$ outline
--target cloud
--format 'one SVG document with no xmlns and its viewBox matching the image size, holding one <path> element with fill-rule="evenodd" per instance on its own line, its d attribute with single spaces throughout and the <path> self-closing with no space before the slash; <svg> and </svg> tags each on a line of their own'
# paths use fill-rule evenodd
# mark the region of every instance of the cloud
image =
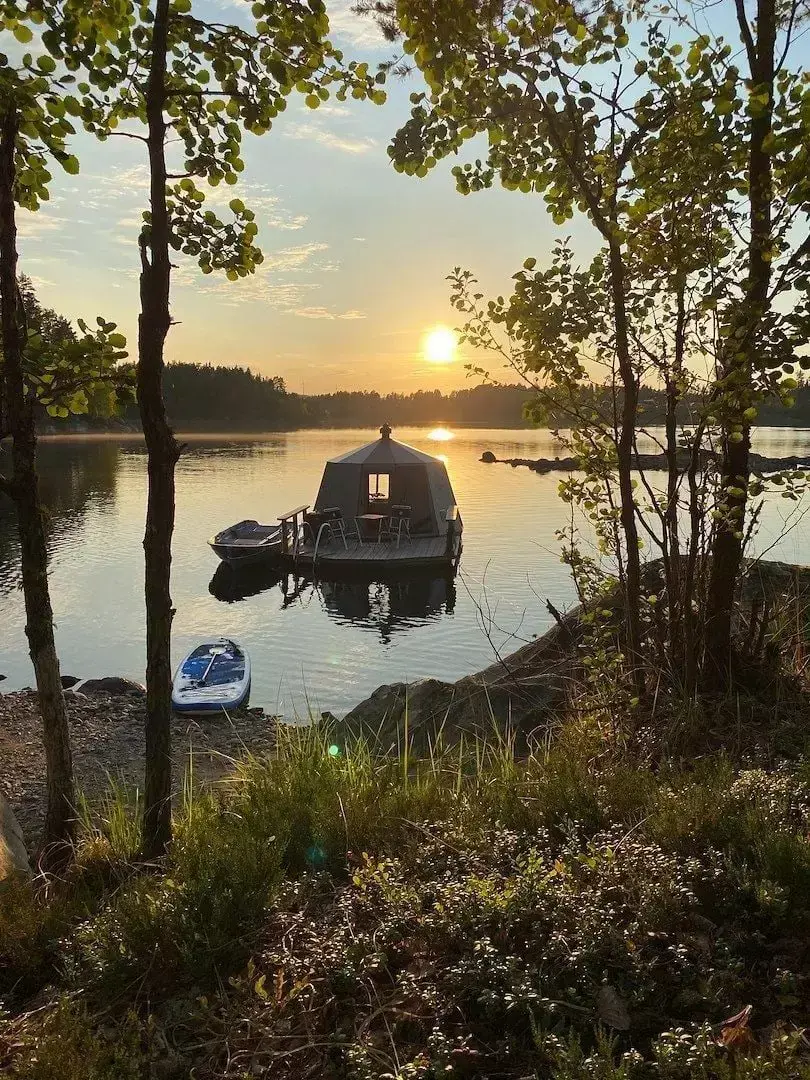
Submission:
<svg viewBox="0 0 810 1080">
<path fill-rule="evenodd" d="M 318 109 L 318 114 L 322 116 L 350 117 L 352 111 L 345 106 L 337 104 L 321 104 Z"/>
<path fill-rule="evenodd" d="M 374 49 L 383 49 L 386 43 L 374 19 L 370 16 L 360 16 L 351 11 L 356 0 L 327 0 L 327 12 L 330 23 L 330 34 L 354 45 Z"/>
<path fill-rule="evenodd" d="M 231 283 L 222 276 L 214 274 L 206 276 L 199 273 L 193 265 L 186 264 L 173 271 L 173 284 L 180 289 L 184 288 L 196 294 L 212 298 L 228 307 L 239 307 L 250 304 L 260 304 L 263 308 L 288 312 L 305 303 L 312 291 L 320 288 L 316 282 L 277 282 L 261 266 L 256 273 Z"/>
<path fill-rule="evenodd" d="M 366 319 L 366 314 L 355 309 L 337 313 L 322 306 L 311 306 L 296 309 L 290 312 L 296 316 L 311 319 L 318 319 L 333 320 L 337 319 L 348 320 Z"/>
<path fill-rule="evenodd" d="M 245 182 L 236 187 L 229 186 L 213 188 L 202 184 L 206 197 L 206 205 L 214 209 L 225 209 L 233 198 L 240 197 L 251 210 L 255 212 L 259 223 L 268 227 L 283 230 L 295 231 L 305 226 L 309 219 L 307 214 L 293 214 L 284 208 L 279 197 L 267 185 Z"/>
<path fill-rule="evenodd" d="M 28 241 L 37 241 L 45 236 L 61 230 L 65 226 L 69 224 L 69 219 L 50 213 L 46 207 L 42 207 L 38 212 L 32 212 L 20 211 L 18 217 L 18 231 L 21 239 Z"/>
<path fill-rule="evenodd" d="M 143 215 L 131 213 L 119 219 L 116 225 L 120 228 L 129 229 L 137 229 L 139 233 L 144 224 Z"/>
<path fill-rule="evenodd" d="M 148 192 L 150 185 L 149 167 L 143 163 L 138 164 L 122 170 L 117 169 L 108 174 L 98 174 L 88 175 L 87 180 L 93 181 L 103 189 L 106 197 L 106 201 L 116 201 L 125 193 L 135 190 Z"/>
<path fill-rule="evenodd" d="M 286 271 L 298 268 L 309 262 L 313 255 L 328 249 L 329 245 L 322 242 L 312 242 L 298 246 L 285 248 L 266 255 L 263 266 L 265 271 Z"/>
<path fill-rule="evenodd" d="M 327 11 L 330 22 L 330 37 L 341 39 L 354 45 L 370 48 L 383 48 L 386 44 L 373 18 L 356 15 L 352 10 L 356 0 L 326 0 Z M 215 6 L 232 12 L 236 9 L 248 16 L 250 0 L 212 0 Z"/>
<path fill-rule="evenodd" d="M 285 132 L 287 137 L 302 140 L 311 140 L 330 148 L 353 154 L 365 153 L 377 145 L 375 140 L 367 137 L 360 138 L 341 135 L 312 123 L 299 123 L 291 130 Z"/>
</svg>

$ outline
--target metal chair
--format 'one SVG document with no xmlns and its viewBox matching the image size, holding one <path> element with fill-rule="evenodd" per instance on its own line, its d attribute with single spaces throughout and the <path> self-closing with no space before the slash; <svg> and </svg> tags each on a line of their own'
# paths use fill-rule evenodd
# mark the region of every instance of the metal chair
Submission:
<svg viewBox="0 0 810 1080">
<path fill-rule="evenodd" d="M 327 507 L 306 516 L 305 524 L 309 528 L 316 553 L 324 538 L 328 540 L 342 540 L 345 549 L 348 550 L 348 535 L 342 511 L 339 507 Z"/>
<path fill-rule="evenodd" d="M 390 509 L 386 530 L 392 542 L 396 537 L 396 545 L 398 549 L 404 532 L 409 542 L 411 541 L 410 521 L 411 517 L 412 509 L 411 505 L 401 504 L 393 504 Z"/>
</svg>

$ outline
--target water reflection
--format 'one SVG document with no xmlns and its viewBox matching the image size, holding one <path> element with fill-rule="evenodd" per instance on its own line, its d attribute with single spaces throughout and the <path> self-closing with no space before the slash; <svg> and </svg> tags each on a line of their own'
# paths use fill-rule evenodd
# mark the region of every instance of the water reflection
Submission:
<svg viewBox="0 0 810 1080">
<path fill-rule="evenodd" d="M 69 440 L 40 440 L 37 452 L 37 467 L 40 480 L 40 492 L 45 513 L 49 559 L 57 549 L 78 539 L 87 519 L 113 513 L 116 502 L 120 447 L 115 441 Z M 0 593 L 20 588 L 19 544 L 14 506 L 11 500 L 0 497 Z M 0 472 L 10 471 L 10 444 L 4 444 L 0 451 Z"/>
<path fill-rule="evenodd" d="M 228 603 L 238 602 L 267 591 L 278 585 L 281 580 L 281 573 L 278 568 L 265 566 L 247 567 L 236 569 L 225 563 L 220 563 L 209 584 L 209 592 L 218 600 Z"/>
<path fill-rule="evenodd" d="M 348 622 L 377 633 L 384 644 L 390 643 L 394 634 L 452 614 L 456 604 L 456 589 L 452 580 L 444 577 L 434 578 L 425 576 L 402 581 L 349 581 L 319 582 L 317 588 L 322 600 L 324 610 L 337 622 Z"/>
<path fill-rule="evenodd" d="M 397 631 L 406 631 L 455 611 L 456 589 L 452 578 L 419 576 L 407 580 L 361 581 L 351 580 L 323 581 L 281 572 L 275 568 L 257 567 L 233 568 L 223 563 L 219 565 L 209 584 L 209 592 L 221 602 L 234 603 L 267 592 L 277 597 L 282 610 L 300 601 L 307 604 L 317 599 L 322 610 L 336 623 L 350 623 L 361 629 L 373 631 L 384 644 L 390 643 Z"/>
</svg>

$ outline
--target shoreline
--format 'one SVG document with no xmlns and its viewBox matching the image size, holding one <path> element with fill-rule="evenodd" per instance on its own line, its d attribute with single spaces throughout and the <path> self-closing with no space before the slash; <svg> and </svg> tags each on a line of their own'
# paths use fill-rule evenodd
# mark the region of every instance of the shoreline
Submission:
<svg viewBox="0 0 810 1080">
<path fill-rule="evenodd" d="M 121 784 L 130 791 L 143 789 L 145 695 L 96 693 L 87 695 L 69 690 L 64 693 L 68 704 L 69 726 L 77 791 L 92 804 L 110 792 L 111 785 Z M 172 752 L 176 794 L 182 791 L 187 779 L 197 786 L 208 786 L 229 773 L 234 762 L 247 754 L 263 754 L 275 746 L 276 719 L 258 708 L 227 714 L 213 714 L 201 721 L 195 718 L 175 716 L 172 728 Z M 20 690 L 0 694 L 0 789 L 19 822 L 28 848 L 36 843 L 44 817 L 45 797 L 45 764 L 37 692 Z"/>
<path fill-rule="evenodd" d="M 223 440 L 248 442 L 308 432 L 342 432 L 371 430 L 376 425 L 370 422 L 367 426 L 360 423 L 346 425 L 322 425 L 256 430 L 175 430 L 176 439 L 192 441 Z M 459 422 L 445 419 L 441 420 L 427 420 L 399 425 L 406 430 L 425 430 L 442 427 L 461 432 L 484 432 L 501 431 L 513 433 L 521 432 L 550 434 L 553 429 L 548 427 L 488 425 L 481 423 Z M 85 432 L 74 431 L 37 433 L 38 442 L 80 441 L 90 442 L 107 441 L 144 442 L 143 432 L 111 429 Z M 793 433 L 810 432 L 810 424 L 754 424 L 753 431 L 781 431 Z M 499 463 L 511 464 L 514 460 L 523 465 L 529 465 L 528 459 L 497 459 Z M 555 459 L 536 459 L 541 462 L 551 461 Z M 656 430 L 663 425 L 654 425 Z M 8 439 L 0 441 L 1 446 Z"/>
</svg>

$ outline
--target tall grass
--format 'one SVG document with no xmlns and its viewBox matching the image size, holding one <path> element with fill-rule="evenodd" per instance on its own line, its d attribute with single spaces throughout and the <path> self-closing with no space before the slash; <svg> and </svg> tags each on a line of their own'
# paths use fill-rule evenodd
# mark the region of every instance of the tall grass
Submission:
<svg viewBox="0 0 810 1080">
<path fill-rule="evenodd" d="M 100 1064 L 94 1076 L 112 1067 L 95 1027 L 100 1010 L 118 1015 L 179 1007 L 170 1003 L 218 1000 L 216 1019 L 200 1004 L 185 1006 L 196 1023 L 222 1031 L 223 1015 L 265 1001 L 278 969 L 251 967 L 268 940 L 324 918 L 324 939 L 352 920 L 357 942 L 369 932 L 361 923 L 389 911 L 368 948 L 391 958 L 427 912 L 430 933 L 464 958 L 458 978 L 465 994 L 484 994 L 477 981 L 504 976 L 497 950 L 512 949 L 507 962 L 517 970 L 541 908 L 566 918 L 559 963 L 578 953 L 590 956 L 587 979 L 641 962 L 608 934 L 610 922 L 645 904 L 651 939 L 639 938 L 647 951 L 672 920 L 661 893 L 686 926 L 693 906 L 709 924 L 735 926 L 723 947 L 731 951 L 741 936 L 746 943 L 717 978 L 716 998 L 750 991 L 741 973 L 756 935 L 776 942 L 810 927 L 810 770 L 803 762 L 772 768 L 744 768 L 721 753 L 680 768 L 593 750 L 592 727 L 581 717 L 574 725 L 520 758 L 511 739 L 501 735 L 444 745 L 440 735 L 426 757 L 416 758 L 404 743 L 399 757 L 380 755 L 371 740 L 343 744 L 324 726 L 281 728 L 273 754 L 234 761 L 231 774 L 205 792 L 196 791 L 191 770 L 176 811 L 174 844 L 164 864 L 144 869 L 136 861 L 140 806 L 137 797 L 114 785 L 98 805 L 83 804 L 77 863 L 70 876 L 40 896 L 24 885 L 9 887 L 0 904 L 0 997 L 16 1008 L 51 984 L 84 1002 L 76 1028 Z M 544 1076 L 643 1076 L 604 1044 L 598 1073 L 587 1033 L 599 1017 L 590 1014 L 581 974 L 572 975 L 569 1017 L 590 1016 L 579 1028 L 585 1050 L 554 1049 L 542 1027 Z M 337 1007 L 333 979 L 355 979 L 346 965 L 299 993 L 324 994 L 324 1017 Z M 677 962 L 664 987 L 655 956 L 640 972 L 661 1000 L 677 985 Z M 527 1013 L 518 1014 L 514 1039 L 529 1033 Z M 714 891 L 703 883 L 702 866 L 724 883 Z M 455 976 L 440 979 L 442 994 L 455 994 Z M 453 1005 L 470 1019 L 482 1006 Z"/>
</svg>

